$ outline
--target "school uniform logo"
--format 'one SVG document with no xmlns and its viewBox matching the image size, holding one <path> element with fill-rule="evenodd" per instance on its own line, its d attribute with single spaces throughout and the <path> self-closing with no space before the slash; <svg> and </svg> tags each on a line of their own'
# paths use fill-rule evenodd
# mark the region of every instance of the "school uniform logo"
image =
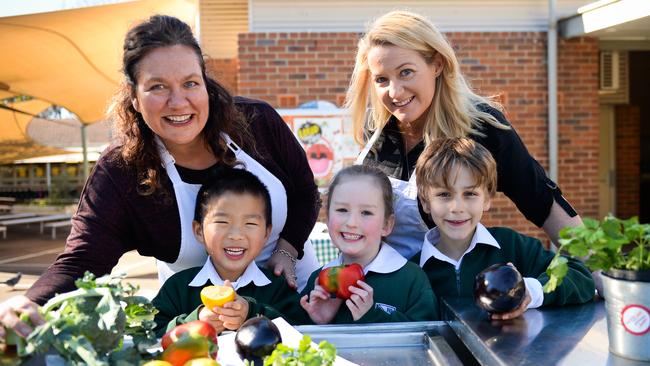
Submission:
<svg viewBox="0 0 650 366">
<path fill-rule="evenodd" d="M 380 303 L 375 303 L 375 308 L 379 309 L 383 311 L 388 314 L 391 314 L 396 311 L 396 307 L 395 307 L 391 305 Z"/>
</svg>

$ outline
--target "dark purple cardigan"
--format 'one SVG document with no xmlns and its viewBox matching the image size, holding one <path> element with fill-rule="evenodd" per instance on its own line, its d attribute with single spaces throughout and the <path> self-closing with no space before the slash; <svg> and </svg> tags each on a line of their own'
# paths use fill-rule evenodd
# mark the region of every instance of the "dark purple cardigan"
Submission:
<svg viewBox="0 0 650 366">
<path fill-rule="evenodd" d="M 72 229 L 64 251 L 31 288 L 26 294 L 31 300 L 42 304 L 54 295 L 74 289 L 74 280 L 80 277 L 87 270 L 99 275 L 109 273 L 124 253 L 135 249 L 143 256 L 152 256 L 165 262 L 175 262 L 180 248 L 180 220 L 171 182 L 166 175 L 161 177 L 163 189 L 169 192 L 166 196 L 159 194 L 143 196 L 136 192 L 136 172 L 120 158 L 120 146 L 111 146 L 102 154 L 85 184 L 76 213 L 72 219 Z M 241 147 L 281 181 L 287 192 L 288 216 L 281 236 L 295 247 L 302 257 L 303 247 L 316 220 L 319 207 L 319 198 L 317 189 L 303 149 L 286 124 L 272 107 L 264 102 L 237 97 L 234 102 L 248 118 L 255 145 L 254 149 Z"/>
</svg>

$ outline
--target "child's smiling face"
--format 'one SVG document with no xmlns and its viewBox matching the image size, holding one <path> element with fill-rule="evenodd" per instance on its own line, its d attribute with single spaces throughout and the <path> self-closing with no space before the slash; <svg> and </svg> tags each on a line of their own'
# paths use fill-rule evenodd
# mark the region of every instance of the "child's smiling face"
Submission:
<svg viewBox="0 0 650 366">
<path fill-rule="evenodd" d="M 237 193 L 227 192 L 210 200 L 202 224 L 194 221 L 194 232 L 197 239 L 204 244 L 214 266 L 221 278 L 236 281 L 243 273 L 247 267 L 260 253 L 271 232 L 271 225 L 266 223 L 265 214 L 265 203 L 262 198 L 248 193 Z"/>
<path fill-rule="evenodd" d="M 477 226 L 481 219 L 484 212 L 490 209 L 490 197 L 485 187 L 476 186 L 477 182 L 470 170 L 463 166 L 454 166 L 450 188 L 437 185 L 429 189 L 423 203 L 424 212 L 428 212 L 440 231 L 440 243 L 457 248 L 467 249 Z"/>
<path fill-rule="evenodd" d="M 381 237 L 389 234 L 392 229 L 393 221 L 393 216 L 386 217 L 385 209 L 381 189 L 371 177 L 361 177 L 361 178 L 345 180 L 336 186 L 332 194 L 328 215 L 328 228 L 334 245 L 342 252 L 345 263 L 355 262 L 365 266 L 377 255 L 381 241 Z"/>
</svg>

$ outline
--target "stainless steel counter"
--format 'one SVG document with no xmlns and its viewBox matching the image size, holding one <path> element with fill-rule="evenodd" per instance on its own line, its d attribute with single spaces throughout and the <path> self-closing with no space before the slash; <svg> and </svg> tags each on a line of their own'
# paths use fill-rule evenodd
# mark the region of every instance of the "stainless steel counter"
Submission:
<svg viewBox="0 0 650 366">
<path fill-rule="evenodd" d="M 509 321 L 490 321 L 486 313 L 478 308 L 470 298 L 444 300 L 443 309 L 447 321 L 353 325 L 296 326 L 301 333 L 310 335 L 314 341 L 327 340 L 335 345 L 340 355 L 360 365 L 376 366 L 383 365 L 415 366 L 434 365 L 498 365 L 514 366 L 519 365 L 639 366 L 650 364 L 626 359 L 609 353 L 604 301 L 600 301 L 577 306 L 553 307 L 529 310 L 520 318 Z M 44 357 L 40 356 L 26 362 L 25 365 L 45 365 Z"/>
<path fill-rule="evenodd" d="M 471 298 L 445 299 L 445 316 L 450 326 L 467 347 L 478 362 L 484 365 L 583 365 L 591 366 L 606 365 L 646 365 L 650 364 L 626 359 L 609 353 L 606 316 L 604 302 L 600 301 L 577 306 L 551 307 L 527 310 L 522 318 L 508 321 L 490 321 L 486 313 L 477 307 Z"/>
<path fill-rule="evenodd" d="M 392 366 L 396 365 L 405 366 L 420 366 L 437 365 L 462 366 L 464 353 L 470 358 L 469 352 L 465 349 L 454 348 L 455 342 L 449 336 L 456 338 L 446 322 L 431 322 L 391 323 L 382 324 L 349 325 L 296 326 L 301 333 L 310 335 L 313 341 L 317 343 L 325 339 L 336 346 L 338 355 L 360 366 Z M 451 345 L 447 340 L 451 339 Z"/>
</svg>

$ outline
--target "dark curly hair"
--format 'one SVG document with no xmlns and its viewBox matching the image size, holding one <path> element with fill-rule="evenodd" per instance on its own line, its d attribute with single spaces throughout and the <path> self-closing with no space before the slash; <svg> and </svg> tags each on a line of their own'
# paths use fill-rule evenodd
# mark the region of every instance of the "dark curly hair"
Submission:
<svg viewBox="0 0 650 366">
<path fill-rule="evenodd" d="M 202 51 L 189 26 L 175 17 L 162 15 L 155 15 L 136 25 L 126 33 L 123 48 L 122 70 L 124 79 L 120 88 L 114 97 L 109 111 L 114 123 L 116 135 L 122 145 L 121 156 L 125 163 L 135 167 L 138 177 L 138 193 L 142 195 L 151 195 L 161 187 L 160 178 L 164 173 L 157 147 L 154 140 L 155 134 L 146 124 L 141 114 L 134 109 L 132 102 L 135 93 L 138 71 L 138 65 L 145 56 L 155 49 L 180 45 L 187 46 L 194 51 L 198 60 L 209 97 L 209 115 L 202 133 L 204 140 L 212 152 L 219 160 L 229 165 L 235 164 L 234 156 L 229 155 L 225 144 L 220 137 L 221 132 L 228 133 L 239 145 L 249 145 L 251 137 L 243 116 L 236 107 L 232 96 L 223 86 L 207 75 Z"/>
</svg>

